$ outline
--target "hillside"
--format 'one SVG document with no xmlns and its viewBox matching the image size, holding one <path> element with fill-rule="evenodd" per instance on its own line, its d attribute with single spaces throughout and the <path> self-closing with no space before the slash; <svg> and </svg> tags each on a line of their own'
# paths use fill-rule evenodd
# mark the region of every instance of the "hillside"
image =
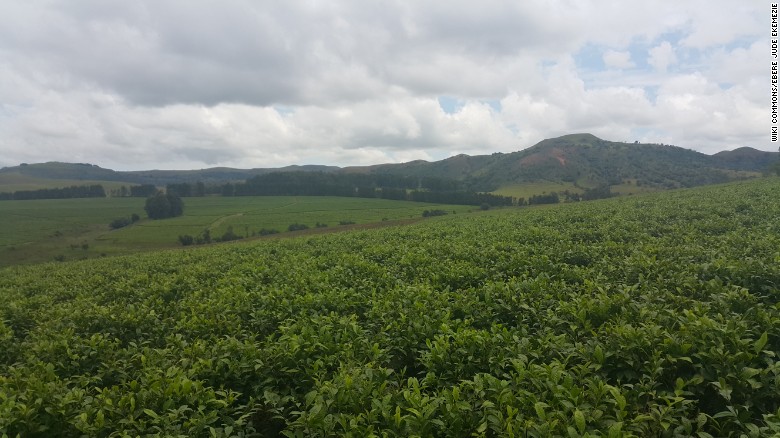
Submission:
<svg viewBox="0 0 780 438">
<path fill-rule="evenodd" d="M 780 385 L 777 353 L 780 349 L 780 266 L 777 262 L 780 234 L 779 177 L 723 185 L 544 208 L 496 210 L 472 215 L 452 215 L 405 226 L 289 239 L 269 240 L 0 270 L 0 435 L 29 437 L 56 436 L 321 437 L 472 437 L 548 436 L 593 437 L 772 437 L 780 433 Z"/>
<path fill-rule="evenodd" d="M 691 150 L 669 145 L 639 144 L 606 141 L 589 134 L 574 134 L 545 140 L 529 148 L 514 153 L 477 156 L 461 155 L 433 163 L 420 162 L 392 165 L 383 165 L 364 168 L 367 172 L 446 177 L 464 181 L 475 190 L 492 191 L 503 186 L 520 183 L 531 183 L 543 181 L 568 182 L 584 187 L 621 184 L 627 180 L 658 188 L 675 188 L 717 183 L 752 176 L 763 170 L 778 158 L 779 153 L 758 151 L 751 148 L 743 148 L 729 152 L 721 152 L 712 156 Z"/>
<path fill-rule="evenodd" d="M 240 181 L 270 172 L 303 171 L 386 174 L 419 177 L 431 177 L 461 181 L 467 189 L 479 191 L 493 191 L 510 185 L 545 182 L 565 182 L 573 187 L 586 188 L 606 185 L 637 184 L 658 189 L 686 187 L 723 182 L 755 176 L 778 159 L 779 153 L 760 151 L 746 147 L 710 155 L 679 147 L 667 145 L 614 142 L 603 140 L 590 134 L 573 134 L 542 141 L 518 152 L 471 156 L 462 154 L 434 162 L 418 160 L 406 163 L 348 167 L 344 168 L 313 165 L 275 168 L 237 169 L 223 167 L 197 170 L 171 170 L 115 171 L 88 164 L 51 163 L 29 164 L 0 169 L 0 192 L 11 174 L 23 179 L 38 178 L 39 182 L 47 179 L 68 180 L 117 181 L 134 184 L 164 184 L 201 181 L 211 184 Z"/>
</svg>

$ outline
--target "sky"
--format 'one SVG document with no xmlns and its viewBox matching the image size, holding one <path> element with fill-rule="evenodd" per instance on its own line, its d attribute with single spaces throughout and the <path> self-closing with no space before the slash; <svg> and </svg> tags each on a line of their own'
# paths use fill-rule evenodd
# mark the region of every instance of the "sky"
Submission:
<svg viewBox="0 0 780 438">
<path fill-rule="evenodd" d="M 5 0 L 0 3 L 0 166 L 51 161 L 80 162 L 118 170 L 282 167 L 295 164 L 358 165 L 441 159 L 462 153 L 471 155 L 522 150 L 546 138 L 585 131 L 606 140 L 671 144 L 708 153 L 745 146 L 775 151 L 769 135 L 770 3 L 758 0 L 660 0 L 640 2 L 612 0 L 407 0 L 203 0 Z"/>
</svg>

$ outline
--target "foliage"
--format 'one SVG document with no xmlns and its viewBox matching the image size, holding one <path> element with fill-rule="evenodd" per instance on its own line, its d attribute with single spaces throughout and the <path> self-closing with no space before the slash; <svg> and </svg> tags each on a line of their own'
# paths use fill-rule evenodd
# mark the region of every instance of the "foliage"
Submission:
<svg viewBox="0 0 780 438">
<path fill-rule="evenodd" d="M 422 213 L 422 217 L 426 217 L 441 216 L 447 215 L 447 211 L 439 209 L 435 209 L 433 210 L 424 210 Z"/>
<path fill-rule="evenodd" d="M 780 430 L 780 228 L 779 179 L 768 179 L 717 187 L 561 205 L 543 209 L 504 209 L 478 215 L 454 215 L 409 226 L 144 254 L 135 256 L 3 269 L 0 277 L 0 434 L 27 436 L 653 436 L 775 436 Z"/>
<path fill-rule="evenodd" d="M 195 241 L 194 237 L 190 235 L 179 235 L 178 239 L 182 246 L 189 246 L 196 242 Z"/>
<path fill-rule="evenodd" d="M 151 184 L 144 184 L 140 185 L 129 186 L 131 187 L 129 189 L 131 197 L 149 197 L 153 196 L 158 192 L 157 187 Z"/>
<path fill-rule="evenodd" d="M 540 194 L 531 196 L 528 201 L 528 205 L 537 204 L 556 204 L 560 202 L 559 196 L 557 192 L 553 192 L 548 194 Z"/>
<path fill-rule="evenodd" d="M 109 227 L 112 229 L 117 229 L 125 227 L 131 224 L 132 223 L 131 219 L 124 217 L 120 218 L 117 218 L 113 220 L 109 223 Z"/>
<path fill-rule="evenodd" d="M 297 172 L 273 172 L 256 176 L 238 184 L 226 183 L 222 191 L 224 196 L 328 196 L 377 198 L 462 205 L 479 205 L 484 202 L 493 205 L 512 205 L 513 198 L 487 193 L 478 193 L 464 189 L 461 183 L 455 180 L 425 176 L 414 177 L 380 173 L 374 174 L 295 171 Z"/>
<path fill-rule="evenodd" d="M 227 230 L 220 237 L 220 241 L 225 242 L 230 241 L 237 240 L 242 238 L 242 236 L 237 235 L 233 230 L 233 226 L 229 226 Z"/>
<path fill-rule="evenodd" d="M 586 189 L 582 195 L 581 199 L 586 201 L 590 200 L 603 199 L 609 198 L 615 196 L 610 190 L 610 186 L 606 185 L 602 185 L 597 187 Z"/>
<path fill-rule="evenodd" d="M 96 184 L 92 185 L 85 185 L 77 186 L 75 185 L 63 188 L 49 188 L 33 190 L 21 190 L 10 193 L 0 193 L 0 200 L 26 200 L 49 199 L 95 198 L 103 198 L 107 196 L 102 185 Z"/>
<path fill-rule="evenodd" d="M 159 192 L 151 197 L 147 198 L 144 209 L 150 219 L 162 219 L 180 216 L 183 214 L 183 202 L 177 194 Z"/>
<path fill-rule="evenodd" d="M 287 231 L 296 231 L 305 230 L 309 228 L 309 226 L 305 224 L 295 223 L 288 225 Z"/>
<path fill-rule="evenodd" d="M 117 229 L 125 227 L 130 225 L 140 220 L 139 214 L 133 213 L 129 218 L 125 217 L 118 218 L 114 219 L 108 224 L 111 229 Z"/>
</svg>

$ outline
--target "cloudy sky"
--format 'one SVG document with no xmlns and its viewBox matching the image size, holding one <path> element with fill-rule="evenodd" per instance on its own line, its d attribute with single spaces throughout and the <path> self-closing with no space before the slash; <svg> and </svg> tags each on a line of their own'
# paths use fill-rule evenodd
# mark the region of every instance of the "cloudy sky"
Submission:
<svg viewBox="0 0 780 438">
<path fill-rule="evenodd" d="M 744 146 L 777 151 L 769 141 L 769 3 L 758 0 L 660 0 L 640 2 L 612 0 L 406 0 L 220 0 L 3 0 L 0 4 L 0 166 L 49 161 L 87 162 L 114 169 L 180 169 L 225 166 L 245 168 L 308 164 L 352 165 L 439 159 L 460 153 L 483 154 L 521 150 L 545 138 L 586 131 L 608 140 L 673 144 L 708 153 Z"/>
</svg>

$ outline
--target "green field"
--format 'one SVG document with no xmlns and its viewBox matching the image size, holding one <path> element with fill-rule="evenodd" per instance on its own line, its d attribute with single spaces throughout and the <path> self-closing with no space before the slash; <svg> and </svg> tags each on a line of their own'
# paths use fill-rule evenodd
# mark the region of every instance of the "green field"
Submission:
<svg viewBox="0 0 780 438">
<path fill-rule="evenodd" d="M 0 220 L 5 230 L 0 236 L 0 266 L 53 260 L 57 258 L 68 260 L 123 254 L 179 246 L 178 235 L 198 235 L 208 228 L 213 237 L 221 236 L 231 226 L 237 235 L 253 237 L 263 228 L 284 232 L 291 223 L 301 223 L 313 228 L 319 223 L 328 225 L 327 229 L 337 229 L 342 221 L 361 224 L 419 218 L 424 210 L 443 209 L 449 212 L 466 212 L 476 208 L 465 206 L 445 206 L 433 204 L 360 198 L 316 197 L 204 197 L 200 198 L 185 198 L 185 214 L 180 217 L 156 221 L 144 219 L 126 228 L 111 230 L 108 225 L 114 218 L 127 217 L 134 213 L 145 218 L 143 198 L 119 198 L 7 201 L 0 202 Z"/>
<path fill-rule="evenodd" d="M 101 259 L 0 268 L 0 436 L 86 436 L 291 437 L 331 436 L 432 437 L 767 437 L 780 435 L 780 179 L 768 179 L 588 202 L 445 216 L 405 226 L 236 243 Z M 208 224 L 227 216 L 227 207 L 190 206 L 191 212 Z M 275 209 L 295 208 L 279 199 Z"/>
<path fill-rule="evenodd" d="M 519 183 L 501 187 L 490 193 L 503 196 L 510 196 L 527 200 L 534 195 L 540 195 L 555 192 L 561 193 L 567 190 L 571 193 L 583 193 L 582 189 L 575 187 L 573 183 L 561 182 L 539 182 Z"/>
</svg>

